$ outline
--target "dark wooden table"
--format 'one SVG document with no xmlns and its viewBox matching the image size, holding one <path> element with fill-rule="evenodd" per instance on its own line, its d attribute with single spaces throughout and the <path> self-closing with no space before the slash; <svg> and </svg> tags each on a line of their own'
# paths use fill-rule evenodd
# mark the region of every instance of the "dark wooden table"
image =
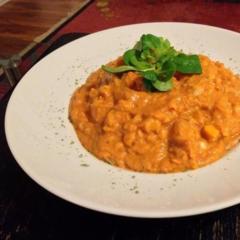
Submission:
<svg viewBox="0 0 240 240">
<path fill-rule="evenodd" d="M 21 73 L 18 68 L 19 65 L 23 56 L 32 49 L 39 43 L 69 20 L 70 18 L 87 4 L 90 0 L 53 0 L 55 1 L 43 0 L 39 1 L 33 0 L 11 0 L 0 6 L 0 67 L 2 67 L 11 85 L 14 85 L 21 76 Z"/>
<path fill-rule="evenodd" d="M 82 239 L 137 240 L 170 240 L 174 239 L 199 240 L 226 240 L 240 240 L 240 205 L 223 210 L 211 213 L 191 217 L 167 219 L 141 219 L 120 217 L 96 212 L 73 205 L 55 196 L 43 189 L 30 179 L 19 167 L 11 154 L 7 145 L 4 130 L 4 116 L 7 103 L 11 93 L 9 92 L 0 103 L 0 240 L 25 239 Z M 223 10 L 233 16 L 228 19 L 222 16 L 225 27 L 235 30 L 240 31 L 240 5 L 229 3 L 213 3 L 213 5 L 206 3 L 210 8 L 209 12 L 206 6 L 194 0 L 206 10 L 196 8 L 193 12 L 203 13 L 195 17 L 201 22 L 208 23 L 214 19 L 220 19 Z M 114 6 L 107 11 L 101 11 L 97 5 L 93 4 L 77 18 L 85 20 L 78 25 L 73 22 L 71 31 L 79 31 L 92 32 L 98 30 L 101 25 L 107 27 L 116 23 Z M 63 44 L 83 35 L 75 33 L 61 37 L 58 41 L 53 44 L 46 54 Z M 133 19 L 126 13 L 128 17 L 127 23 L 136 21 L 139 21 L 137 13 L 131 15 Z M 155 6 L 156 1 L 149 1 L 150 7 Z M 56 35 L 60 36 L 67 31 L 64 29 Z M 86 18 L 91 17 L 91 21 L 86 25 Z M 119 25 L 125 21 L 120 16 Z M 216 4 L 220 7 L 219 8 L 211 9 Z M 139 0 L 139 3 L 145 4 L 143 0 Z M 190 17 L 183 14 L 182 18 Z M 127 9 L 134 9 L 128 5 Z M 171 20 L 170 17 L 165 19 L 163 14 L 164 19 Z M 220 26 L 219 22 L 214 25 Z M 119 4 L 120 0 L 114 2 Z M 184 3 L 185 8 L 188 3 Z M 175 13 L 175 16 L 181 14 Z M 107 16 L 104 12 L 108 12 Z"/>
</svg>

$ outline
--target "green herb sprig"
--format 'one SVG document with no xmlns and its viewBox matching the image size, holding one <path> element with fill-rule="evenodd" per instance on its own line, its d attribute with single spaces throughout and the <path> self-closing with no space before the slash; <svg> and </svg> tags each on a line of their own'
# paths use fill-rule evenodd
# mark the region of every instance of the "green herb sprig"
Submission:
<svg viewBox="0 0 240 240">
<path fill-rule="evenodd" d="M 155 91 L 157 90 L 162 92 L 171 90 L 173 86 L 172 78 L 176 72 L 187 74 L 201 74 L 202 70 L 199 58 L 197 55 L 187 55 L 174 49 L 168 40 L 151 34 L 144 34 L 132 49 L 128 50 L 124 53 L 123 58 L 124 65 L 112 67 L 105 65 L 102 66 L 102 69 L 110 73 L 120 73 L 128 71 L 135 71 L 141 74 L 144 79 L 144 83 L 145 87 L 148 91 Z"/>
</svg>

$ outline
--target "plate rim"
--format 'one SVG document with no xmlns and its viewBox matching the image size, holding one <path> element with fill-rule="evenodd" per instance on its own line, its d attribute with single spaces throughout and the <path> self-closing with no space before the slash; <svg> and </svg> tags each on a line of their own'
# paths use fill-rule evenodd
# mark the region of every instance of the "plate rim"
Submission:
<svg viewBox="0 0 240 240">
<path fill-rule="evenodd" d="M 12 145 L 8 135 L 9 123 L 8 116 L 9 118 L 9 112 L 16 92 L 18 88 L 24 81 L 25 76 L 33 71 L 37 68 L 39 63 L 45 61 L 49 55 L 56 54 L 57 51 L 62 51 L 63 48 L 80 39 L 85 38 L 99 34 L 104 34 L 104 32 L 111 30 L 116 30 L 120 28 L 125 28 L 149 24 L 165 24 L 184 25 L 188 25 L 201 27 L 214 29 L 235 34 L 240 38 L 240 33 L 235 31 L 215 26 L 203 24 L 196 23 L 176 22 L 143 22 L 145 23 L 129 24 L 110 28 L 95 32 L 79 38 L 68 43 L 55 50 L 32 66 L 24 75 L 15 87 L 8 101 L 5 113 L 4 120 L 4 126 L 7 143 L 15 160 L 20 168 L 36 183 L 43 188 L 49 192 L 65 200 L 81 207 L 100 212 L 110 214 L 121 216 L 133 217 L 142 218 L 169 218 L 191 216 L 207 213 L 213 212 L 218 210 L 227 208 L 240 203 L 240 195 L 232 198 L 228 201 L 221 201 L 217 203 L 212 203 L 202 207 L 194 207 L 186 209 L 165 211 L 154 211 L 156 212 L 133 210 L 132 208 L 131 212 L 129 209 L 107 206 L 103 204 L 97 204 L 93 201 L 86 201 L 80 198 L 76 198 L 72 196 L 67 195 L 63 193 L 56 188 L 47 183 L 44 179 L 38 176 L 34 176 L 31 171 L 23 162 L 17 155 Z"/>
</svg>

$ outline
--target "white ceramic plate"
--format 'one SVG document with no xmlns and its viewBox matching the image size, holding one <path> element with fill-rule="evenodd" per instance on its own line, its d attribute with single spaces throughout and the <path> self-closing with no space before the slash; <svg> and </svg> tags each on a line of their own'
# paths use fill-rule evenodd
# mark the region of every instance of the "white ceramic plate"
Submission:
<svg viewBox="0 0 240 240">
<path fill-rule="evenodd" d="M 164 36 L 178 49 L 182 49 L 188 53 L 203 53 L 224 63 L 235 72 L 239 74 L 240 50 L 240 34 L 223 29 L 202 25 L 179 23 L 146 23 L 115 28 L 89 35 L 62 47 L 39 62 L 25 75 L 14 91 L 8 105 L 5 121 L 5 128 L 8 142 L 11 150 L 17 161 L 27 174 L 42 186 L 51 192 L 69 201 L 88 208 L 108 213 L 128 216 L 143 217 L 172 217 L 192 215 L 224 208 L 240 202 L 240 150 L 239 146 L 222 159 L 213 164 L 197 170 L 174 174 L 152 174 L 138 173 L 117 168 L 100 161 L 86 151 L 80 144 L 68 119 L 68 106 L 71 95 L 77 86 L 84 83 L 87 76 L 98 67 L 122 54 L 127 48 L 131 48 L 136 41 L 144 32 Z"/>
</svg>

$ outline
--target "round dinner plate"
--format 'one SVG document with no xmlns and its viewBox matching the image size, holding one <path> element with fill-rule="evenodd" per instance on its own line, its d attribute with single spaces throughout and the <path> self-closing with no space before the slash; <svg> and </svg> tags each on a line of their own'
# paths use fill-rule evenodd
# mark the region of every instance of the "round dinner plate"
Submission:
<svg viewBox="0 0 240 240">
<path fill-rule="evenodd" d="M 70 98 L 76 88 L 85 82 L 88 75 L 102 65 L 117 58 L 127 49 L 132 47 L 142 34 L 150 33 L 168 38 L 174 47 L 188 53 L 204 54 L 222 62 L 236 73 L 240 73 L 239 69 L 240 57 L 240 34 L 232 31 L 204 25 L 181 23 L 144 23 L 119 27 L 98 32 L 74 41 L 58 49 L 37 63 L 22 79 L 14 91 L 8 104 L 5 120 L 5 128 L 8 144 L 17 162 L 29 176 L 46 189 L 60 197 L 78 205 L 103 212 L 126 216 L 156 218 L 186 216 L 208 212 L 231 206 L 240 202 L 240 146 L 236 147 L 219 161 L 197 170 L 171 174 L 155 174 L 139 173 L 118 168 L 107 164 L 97 159 L 83 148 L 79 142 L 73 128 L 68 119 L 68 109 Z"/>
</svg>

